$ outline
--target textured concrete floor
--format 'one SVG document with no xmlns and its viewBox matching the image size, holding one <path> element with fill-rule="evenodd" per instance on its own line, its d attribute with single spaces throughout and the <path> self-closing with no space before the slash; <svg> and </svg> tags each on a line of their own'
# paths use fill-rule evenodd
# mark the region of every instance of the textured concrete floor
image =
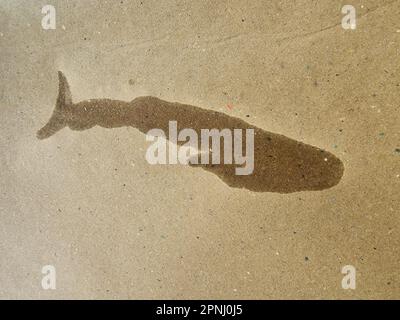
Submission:
<svg viewBox="0 0 400 320">
<path fill-rule="evenodd" d="M 294 298 L 400 298 L 400 210 L 400 73 L 400 1 L 351 1 L 357 10 L 357 30 L 343 30 L 341 25 L 343 1 L 284 0 L 280 1 L 174 1 L 170 0 L 114 1 L 0 1 L 0 164 L 0 298 L 237 298 L 241 299 Z M 337 186 L 329 190 L 286 194 L 253 192 L 229 187 L 212 174 L 185 166 L 150 166 L 144 157 L 147 144 L 143 134 L 132 128 L 109 129 L 97 128 L 80 132 L 65 129 L 43 142 L 35 137 L 36 131 L 46 122 L 54 107 L 58 89 L 57 70 L 62 70 L 69 81 L 74 101 L 96 98 L 131 100 L 138 96 L 148 95 L 223 112 L 242 119 L 259 127 L 324 149 L 337 155 L 344 162 L 344 176 Z M 341 267 L 353 264 L 357 272 L 357 290 L 342 290 Z M 41 267 L 54 264 L 57 274 L 57 290 L 43 290 Z M 56 7 L 57 30 L 42 30 L 43 4 L 52 4 Z"/>
</svg>

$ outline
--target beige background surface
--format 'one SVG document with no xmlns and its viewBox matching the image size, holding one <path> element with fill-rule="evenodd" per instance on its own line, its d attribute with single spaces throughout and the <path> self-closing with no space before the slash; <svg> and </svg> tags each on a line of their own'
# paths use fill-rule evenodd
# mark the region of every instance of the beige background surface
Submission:
<svg viewBox="0 0 400 320">
<path fill-rule="evenodd" d="M 400 1 L 351 1 L 357 10 L 357 30 L 348 32 L 341 28 L 341 7 L 350 1 L 237 1 L 183 1 L 157 0 L 127 1 L 10 1 L 0 0 L 0 111 L 0 192 L 0 298 L 243 298 L 400 298 L 399 268 L 400 258 L 399 214 L 400 178 L 399 100 Z M 144 157 L 146 145 L 144 135 L 132 128 L 111 129 L 94 128 L 80 133 L 65 129 L 45 141 L 36 140 L 35 132 L 46 122 L 54 107 L 58 89 L 57 70 L 63 70 L 70 83 L 74 101 L 95 98 L 131 100 L 140 95 L 150 95 L 221 111 L 243 119 L 271 132 L 279 133 L 332 152 L 344 162 L 345 172 L 339 185 L 329 190 L 288 194 L 258 193 L 230 188 L 211 173 L 182 166 L 149 166 Z M 41 267 L 48 264 L 55 265 L 57 272 L 57 290 L 44 291 L 41 287 Z M 41 7 L 52 3 L 57 9 L 57 30 L 41 29 Z M 341 268 L 349 263 L 357 269 L 357 290 L 343 290 Z"/>
</svg>

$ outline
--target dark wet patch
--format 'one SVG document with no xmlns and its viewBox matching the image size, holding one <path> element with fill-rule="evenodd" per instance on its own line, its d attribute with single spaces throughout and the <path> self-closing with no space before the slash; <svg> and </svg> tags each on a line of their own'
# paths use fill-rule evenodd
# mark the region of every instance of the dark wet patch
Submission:
<svg viewBox="0 0 400 320">
<path fill-rule="evenodd" d="M 143 133 L 155 128 L 168 132 L 169 121 L 177 121 L 178 131 L 187 128 L 192 128 L 200 135 L 200 129 L 254 129 L 254 170 L 252 174 L 245 176 L 235 175 L 236 165 L 217 164 L 203 165 L 195 165 L 216 175 L 225 183 L 231 187 L 242 188 L 257 192 L 269 192 L 288 193 L 300 191 L 323 190 L 334 186 L 338 184 L 343 174 L 344 168 L 342 162 L 331 153 L 286 137 L 282 135 L 272 133 L 256 127 L 238 118 L 232 117 L 226 114 L 185 104 L 168 102 L 151 96 L 137 98 L 130 102 L 106 99 L 87 100 L 72 105 L 67 81 L 60 71 L 59 76 L 60 83 L 57 104 L 52 116 L 48 123 L 37 134 L 38 138 L 43 139 L 49 137 L 66 126 L 73 130 L 84 130 L 97 126 L 108 128 L 114 128 L 129 126 L 136 128 Z"/>
</svg>

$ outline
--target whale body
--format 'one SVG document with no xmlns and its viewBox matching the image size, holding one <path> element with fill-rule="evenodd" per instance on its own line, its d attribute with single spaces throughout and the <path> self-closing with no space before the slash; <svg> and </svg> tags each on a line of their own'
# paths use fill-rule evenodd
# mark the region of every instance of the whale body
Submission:
<svg viewBox="0 0 400 320">
<path fill-rule="evenodd" d="M 59 92 L 55 108 L 47 124 L 37 132 L 37 138 L 42 139 L 48 138 L 67 126 L 72 130 L 86 130 L 98 125 L 104 128 L 114 128 L 128 126 L 134 127 L 144 134 L 155 127 L 167 132 L 170 121 L 176 121 L 179 125 L 178 130 L 185 128 L 191 128 L 200 133 L 201 129 L 254 129 L 254 170 L 252 174 L 240 176 L 235 174 L 235 164 L 190 164 L 194 167 L 199 167 L 218 176 L 228 187 L 241 188 L 256 192 L 268 192 L 289 193 L 303 191 L 314 191 L 328 189 L 338 184 L 343 176 L 344 166 L 340 159 L 331 153 L 316 147 L 294 140 L 282 135 L 269 132 L 250 124 L 243 120 L 223 113 L 185 104 L 165 101 L 155 97 L 149 96 L 138 97 L 129 102 L 109 99 L 92 99 L 73 103 L 69 86 L 66 78 L 63 73 L 59 71 Z"/>
</svg>

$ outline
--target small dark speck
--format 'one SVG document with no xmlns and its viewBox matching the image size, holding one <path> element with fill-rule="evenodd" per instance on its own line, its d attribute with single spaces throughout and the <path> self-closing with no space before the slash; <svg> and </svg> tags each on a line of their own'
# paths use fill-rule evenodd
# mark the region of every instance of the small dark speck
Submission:
<svg viewBox="0 0 400 320">
<path fill-rule="evenodd" d="M 396 153 L 400 153 L 400 148 L 396 148 L 395 151 Z"/>
<path fill-rule="evenodd" d="M 387 282 L 387 285 L 390 285 L 391 283 L 392 282 Z"/>
<path fill-rule="evenodd" d="M 200 239 L 200 237 L 198 236 L 195 237 L 198 239 Z"/>
<path fill-rule="evenodd" d="M 246 21 L 244 20 L 246 19 L 242 19 L 242 22 Z"/>
<path fill-rule="evenodd" d="M 250 115 L 246 115 L 246 117 L 250 117 Z"/>
<path fill-rule="evenodd" d="M 309 258 L 307 256 L 303 259 L 305 259 L 305 261 L 309 261 Z"/>
</svg>

